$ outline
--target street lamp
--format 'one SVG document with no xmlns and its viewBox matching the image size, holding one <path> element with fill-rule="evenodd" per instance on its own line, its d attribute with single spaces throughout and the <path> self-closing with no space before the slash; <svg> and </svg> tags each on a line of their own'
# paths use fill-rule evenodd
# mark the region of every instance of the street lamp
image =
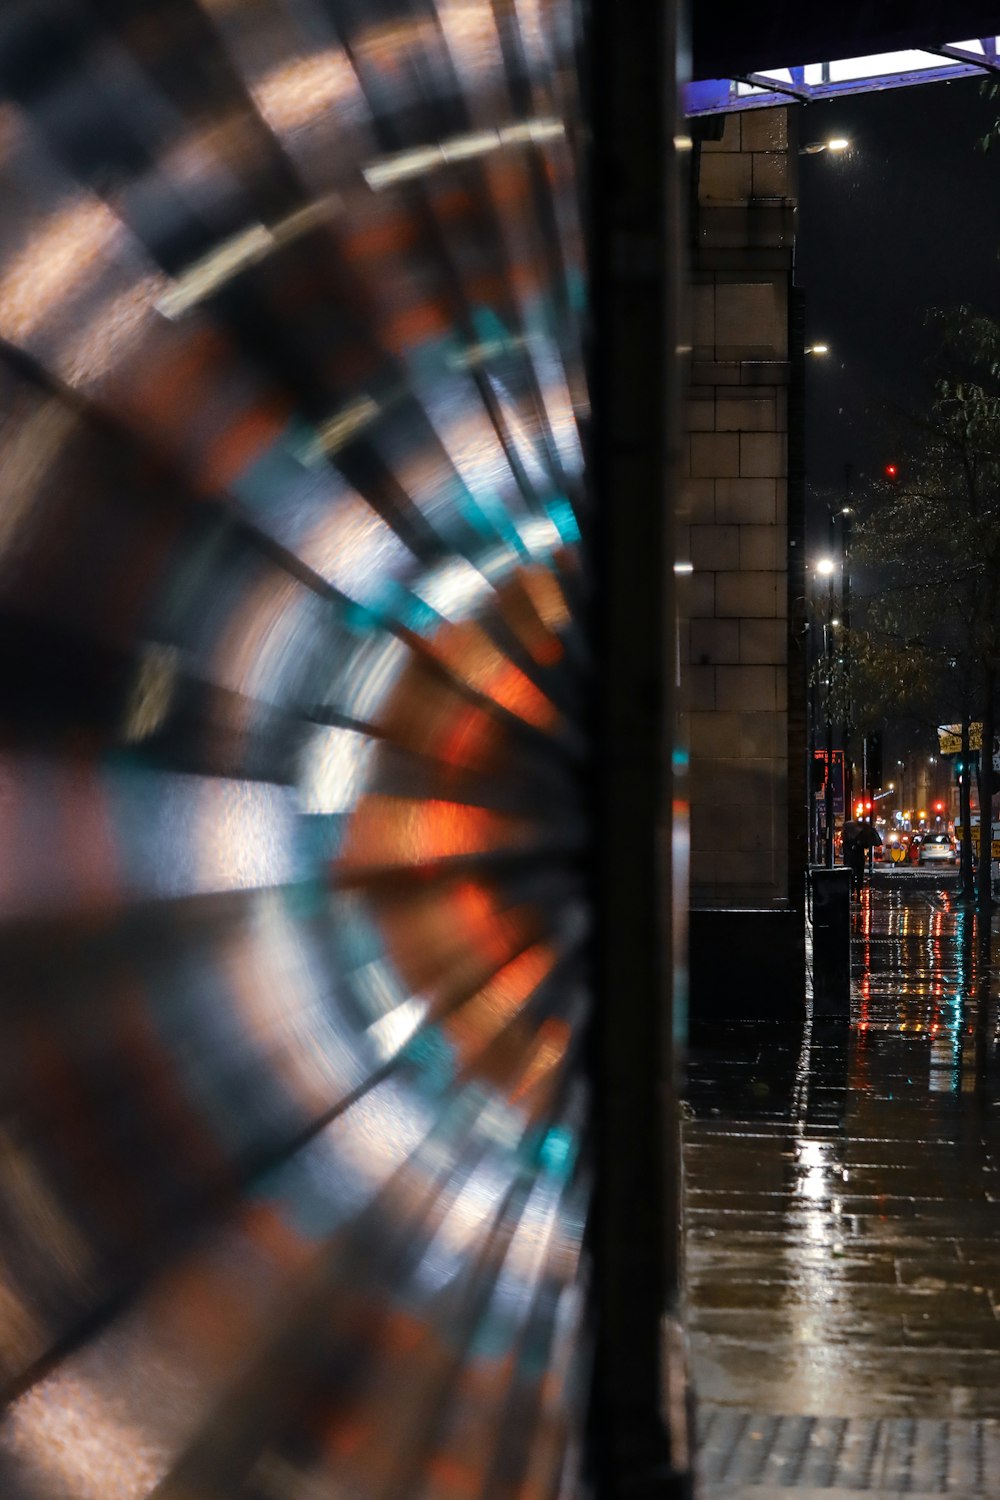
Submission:
<svg viewBox="0 0 1000 1500">
<path fill-rule="evenodd" d="M 834 659 L 833 638 L 835 598 L 834 585 L 837 563 L 832 557 L 822 557 L 816 561 L 816 574 L 827 579 L 828 591 L 825 636 L 825 659 L 826 677 L 825 700 L 825 756 L 826 766 L 825 799 L 824 862 L 827 868 L 833 868 L 834 862 L 833 736 L 832 692 Z"/>
<path fill-rule="evenodd" d="M 830 346 L 825 343 L 821 342 L 814 344 L 805 346 L 804 353 L 817 356 L 824 356 L 830 352 Z"/>
<path fill-rule="evenodd" d="M 808 143 L 799 149 L 799 155 L 811 155 L 827 152 L 835 154 L 848 149 L 851 143 L 848 138 L 835 137 L 822 141 Z"/>
</svg>

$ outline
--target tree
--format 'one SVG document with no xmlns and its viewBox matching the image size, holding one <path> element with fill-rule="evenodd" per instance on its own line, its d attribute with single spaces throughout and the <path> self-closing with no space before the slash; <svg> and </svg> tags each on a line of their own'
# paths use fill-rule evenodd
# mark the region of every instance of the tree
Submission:
<svg viewBox="0 0 1000 1500">
<path fill-rule="evenodd" d="M 1000 665 L 1000 324 L 966 307 L 929 314 L 928 325 L 935 339 L 933 393 L 928 409 L 914 420 L 913 448 L 902 473 L 871 487 L 858 530 L 858 556 L 878 578 L 863 627 L 851 643 L 852 668 L 858 683 L 871 685 L 880 671 L 884 686 L 909 706 L 923 702 L 949 712 L 965 726 L 974 718 L 983 722 L 983 748 L 980 759 L 981 852 L 977 898 L 980 937 L 988 944 L 991 908 L 989 841 L 993 780 L 991 754 L 996 717 L 997 676 Z"/>
</svg>

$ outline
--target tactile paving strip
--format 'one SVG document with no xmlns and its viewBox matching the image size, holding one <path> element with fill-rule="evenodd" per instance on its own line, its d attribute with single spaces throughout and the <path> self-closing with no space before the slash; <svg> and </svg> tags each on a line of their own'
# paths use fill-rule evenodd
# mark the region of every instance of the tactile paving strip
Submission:
<svg viewBox="0 0 1000 1500">
<path fill-rule="evenodd" d="M 792 1489 L 982 1496 L 995 1494 L 1000 1465 L 1000 1421 L 949 1419 L 934 1420 L 891 1418 L 874 1419 L 773 1415 L 732 1407 L 702 1405 L 698 1421 L 700 1454 L 699 1465 L 707 1497 L 720 1487 L 731 1495 L 734 1485 Z"/>
</svg>

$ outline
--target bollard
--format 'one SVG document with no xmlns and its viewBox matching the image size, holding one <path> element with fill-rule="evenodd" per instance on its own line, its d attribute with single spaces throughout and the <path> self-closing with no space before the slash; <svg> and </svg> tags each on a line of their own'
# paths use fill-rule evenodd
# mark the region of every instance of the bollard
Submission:
<svg viewBox="0 0 1000 1500">
<path fill-rule="evenodd" d="M 814 1017 L 848 1021 L 850 1002 L 850 909 L 851 871 L 845 867 L 824 868 L 816 866 L 810 870 L 812 896 L 813 934 L 813 979 Z"/>
</svg>

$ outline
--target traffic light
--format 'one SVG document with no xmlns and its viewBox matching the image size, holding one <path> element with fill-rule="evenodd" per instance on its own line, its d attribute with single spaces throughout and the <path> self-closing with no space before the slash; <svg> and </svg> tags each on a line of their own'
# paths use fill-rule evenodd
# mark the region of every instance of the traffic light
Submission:
<svg viewBox="0 0 1000 1500">
<path fill-rule="evenodd" d="M 894 483 L 898 481 L 900 472 L 898 464 L 894 462 L 888 462 L 883 467 L 883 475 L 890 483 Z"/>
</svg>

